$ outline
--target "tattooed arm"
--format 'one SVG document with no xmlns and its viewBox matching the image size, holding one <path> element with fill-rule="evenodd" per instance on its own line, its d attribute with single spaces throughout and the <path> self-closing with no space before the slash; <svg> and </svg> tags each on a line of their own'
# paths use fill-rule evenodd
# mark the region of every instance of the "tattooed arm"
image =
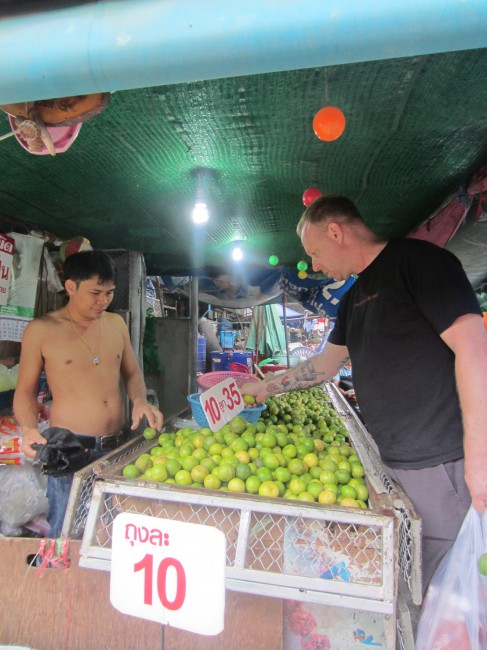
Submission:
<svg viewBox="0 0 487 650">
<path fill-rule="evenodd" d="M 257 401 L 261 402 L 269 396 L 279 393 L 302 389 L 331 380 L 348 359 L 348 352 L 346 346 L 338 346 L 328 342 L 320 354 L 310 358 L 281 374 L 269 376 L 261 382 L 246 383 L 240 389 L 240 393 L 254 395 Z"/>
</svg>

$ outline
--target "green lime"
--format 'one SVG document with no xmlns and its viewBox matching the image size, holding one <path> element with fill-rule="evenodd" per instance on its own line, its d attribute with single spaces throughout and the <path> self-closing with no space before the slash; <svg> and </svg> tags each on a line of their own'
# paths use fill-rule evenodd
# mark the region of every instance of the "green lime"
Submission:
<svg viewBox="0 0 487 650">
<path fill-rule="evenodd" d="M 363 466 L 360 462 L 354 462 L 356 461 L 352 462 L 351 463 L 351 474 L 354 478 L 363 477 L 365 473 Z"/>
<path fill-rule="evenodd" d="M 253 475 L 248 477 L 245 483 L 246 487 L 246 491 L 250 494 L 254 494 L 258 493 L 259 489 L 260 486 L 262 482 L 257 476 Z"/>
<path fill-rule="evenodd" d="M 366 486 L 362 485 L 358 484 L 360 485 L 354 485 L 355 490 L 357 495 L 357 499 L 364 502 L 368 500 L 369 494 L 369 492 Z"/>
<path fill-rule="evenodd" d="M 231 432 L 236 434 L 240 434 L 244 432 L 247 426 L 247 422 L 242 416 L 237 416 L 231 420 L 229 424 Z M 226 442 L 226 437 L 225 440 Z"/>
<path fill-rule="evenodd" d="M 177 472 L 176 473 L 174 477 L 176 484 L 183 485 L 190 485 L 193 481 L 191 474 L 188 470 L 187 470 L 182 469 Z"/>
<path fill-rule="evenodd" d="M 347 497 L 353 499 L 357 498 L 357 493 L 354 487 L 351 486 L 347 484 L 343 485 L 341 485 L 340 489 L 340 493 L 342 497 Z"/>
<path fill-rule="evenodd" d="M 478 562 L 478 570 L 481 575 L 486 576 L 487 576 L 487 553 L 484 553 L 479 557 Z"/>
<path fill-rule="evenodd" d="M 222 464 L 216 467 L 212 471 L 222 482 L 227 483 L 233 478 L 235 477 L 236 473 L 235 467 L 230 464 L 226 463 L 222 463 Z"/>
<path fill-rule="evenodd" d="M 318 497 L 320 493 L 324 490 L 324 488 L 321 482 L 317 480 L 313 480 L 309 483 L 308 483 L 306 491 L 310 493 L 316 498 Z"/>
<path fill-rule="evenodd" d="M 289 482 L 288 485 L 288 489 L 296 495 L 298 495 L 306 490 L 306 484 L 302 479 L 297 477 L 293 477 Z"/>
<path fill-rule="evenodd" d="M 162 482 L 166 480 L 168 476 L 165 466 L 162 464 L 155 464 L 150 470 L 146 470 L 151 472 L 151 480 L 158 481 Z"/>
<path fill-rule="evenodd" d="M 122 471 L 123 476 L 129 478 L 135 478 L 139 477 L 141 473 L 139 469 L 133 464 L 128 464 L 130 465 L 125 466 Z"/>
<path fill-rule="evenodd" d="M 199 464 L 199 460 L 193 456 L 190 456 L 182 458 L 181 462 L 182 464 L 182 468 L 191 472 L 192 469 Z"/>
<path fill-rule="evenodd" d="M 221 480 L 216 476 L 212 474 L 209 474 L 205 477 L 204 482 L 204 487 L 210 489 L 219 489 L 221 486 Z"/>
<path fill-rule="evenodd" d="M 342 484 L 343 485 L 348 483 L 351 477 L 350 473 L 348 470 L 344 469 L 337 469 L 335 473 L 336 478 L 338 483 Z"/>
<path fill-rule="evenodd" d="M 153 439 L 157 436 L 157 430 L 151 427 L 146 427 L 143 432 L 143 437 L 148 440 L 152 440 Z"/>
<path fill-rule="evenodd" d="M 316 501 L 316 500 L 313 494 L 312 494 L 308 491 L 302 491 L 298 496 L 298 500 L 301 501 L 305 501 L 312 502 Z"/>
<path fill-rule="evenodd" d="M 235 477 L 228 482 L 228 490 L 232 492 L 245 492 L 246 490 L 246 486 L 245 482 L 241 479 L 237 477 Z"/>
<path fill-rule="evenodd" d="M 335 504 L 337 500 L 337 496 L 333 491 L 328 489 L 324 489 L 318 496 L 318 499 L 319 503 L 326 505 L 331 505 Z"/>
<path fill-rule="evenodd" d="M 190 471 L 192 480 L 196 482 L 203 483 L 205 478 L 209 473 L 208 468 L 201 465 L 195 465 Z M 177 474 L 176 479 L 177 481 Z"/>
<path fill-rule="evenodd" d="M 274 472 L 276 480 L 277 480 L 283 483 L 286 483 L 291 479 L 292 475 L 288 468 L 286 467 L 277 467 Z"/>
<path fill-rule="evenodd" d="M 236 474 L 236 477 L 245 481 L 247 479 L 252 475 L 252 470 L 249 465 L 250 464 L 244 463 L 239 463 L 236 468 L 235 470 Z"/>
<path fill-rule="evenodd" d="M 276 498 L 279 496 L 279 488 L 274 481 L 268 480 L 270 481 L 263 481 L 259 488 L 259 492 L 258 492 L 260 496 Z"/>
<path fill-rule="evenodd" d="M 173 478 L 175 477 L 176 473 L 182 469 L 182 465 L 180 461 L 175 458 L 169 458 L 166 462 L 166 469 L 169 476 Z M 188 470 L 183 470 L 186 471 Z"/>
<path fill-rule="evenodd" d="M 263 466 L 264 467 L 259 467 L 256 471 L 255 475 L 263 482 L 268 481 L 272 481 L 273 477 L 273 475 L 272 470 L 268 468 Z"/>
<path fill-rule="evenodd" d="M 280 463 L 278 458 L 275 454 L 271 452 L 271 453 L 265 455 L 263 458 L 264 467 L 266 467 L 272 470 L 276 470 L 276 468 L 280 467 Z"/>
<path fill-rule="evenodd" d="M 135 460 L 134 464 L 141 473 L 145 473 L 147 469 L 149 469 L 153 464 L 152 459 L 149 454 L 143 453 Z"/>
</svg>

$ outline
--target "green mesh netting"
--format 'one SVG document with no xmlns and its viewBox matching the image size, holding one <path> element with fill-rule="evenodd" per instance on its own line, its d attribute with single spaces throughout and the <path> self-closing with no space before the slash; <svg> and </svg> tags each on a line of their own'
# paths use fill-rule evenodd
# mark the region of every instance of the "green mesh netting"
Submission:
<svg viewBox="0 0 487 650">
<path fill-rule="evenodd" d="M 324 193 L 346 194 L 356 201 L 370 226 L 384 237 L 405 234 L 421 222 L 487 159 L 487 85 L 485 81 L 487 50 L 468 51 L 175 85 L 114 93 L 107 110 L 83 125 L 76 141 L 66 153 L 54 157 L 30 155 L 13 138 L 0 142 L 0 214 L 42 227 L 62 237 L 86 235 L 96 247 L 136 249 L 145 253 L 149 273 L 157 274 L 225 261 L 232 239 L 246 239 L 251 262 L 266 264 L 270 254 L 278 255 L 281 263 L 294 265 L 303 255 L 294 229 L 303 208 L 301 197 L 306 187 L 319 186 Z M 314 113 L 327 103 L 339 106 L 347 117 L 347 127 L 341 138 L 328 144 L 317 139 L 311 128 Z M 196 193 L 198 169 L 208 170 L 204 178 L 211 219 L 206 229 L 194 232 L 190 216 Z M 0 114 L 0 133 L 10 130 L 6 115 Z"/>
</svg>

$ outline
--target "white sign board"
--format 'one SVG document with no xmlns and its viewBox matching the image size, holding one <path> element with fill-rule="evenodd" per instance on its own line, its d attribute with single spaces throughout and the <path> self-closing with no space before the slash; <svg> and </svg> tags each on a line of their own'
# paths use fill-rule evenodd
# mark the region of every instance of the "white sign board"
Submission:
<svg viewBox="0 0 487 650">
<path fill-rule="evenodd" d="M 121 612 L 204 635 L 215 635 L 220 633 L 224 626 L 226 543 L 225 534 L 217 528 L 125 512 L 117 515 L 113 525 L 110 594 L 111 604 Z"/>
<path fill-rule="evenodd" d="M 245 408 L 245 404 L 236 384 L 235 379 L 228 377 L 200 395 L 200 402 L 212 431 L 216 432 Z"/>
<path fill-rule="evenodd" d="M 34 318 L 40 263 L 44 245 L 44 240 L 38 237 L 16 233 L 9 233 L 14 242 L 13 261 L 7 303 L 0 306 L 0 340 L 7 340 L 20 342 L 26 325 Z"/>
</svg>

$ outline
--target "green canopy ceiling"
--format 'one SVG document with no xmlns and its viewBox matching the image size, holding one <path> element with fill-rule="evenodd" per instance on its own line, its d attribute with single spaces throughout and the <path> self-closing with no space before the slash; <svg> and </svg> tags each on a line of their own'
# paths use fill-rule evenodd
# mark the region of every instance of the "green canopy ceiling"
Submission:
<svg viewBox="0 0 487 650">
<path fill-rule="evenodd" d="M 384 237 L 404 235 L 421 223 L 487 159 L 487 49 L 466 51 L 213 80 L 115 92 L 106 110 L 85 123 L 70 150 L 54 157 L 31 155 L 12 137 L 0 142 L 0 214 L 7 220 L 23 221 L 66 238 L 83 234 L 96 247 L 143 251 L 150 274 L 161 274 L 225 262 L 233 239 L 245 240 L 249 263 L 266 265 L 269 254 L 277 255 L 283 264 L 293 265 L 304 256 L 294 229 L 303 209 L 302 193 L 312 185 L 327 193 L 347 195 L 356 202 L 371 228 Z M 328 104 L 340 107 L 348 120 L 344 134 L 334 142 L 323 142 L 313 134 L 312 121 L 317 110 Z M 198 173 L 203 180 L 211 218 L 206 226 L 195 228 L 190 217 L 196 196 Z M 6 114 L 0 112 L 0 135 L 11 130 Z"/>
</svg>

